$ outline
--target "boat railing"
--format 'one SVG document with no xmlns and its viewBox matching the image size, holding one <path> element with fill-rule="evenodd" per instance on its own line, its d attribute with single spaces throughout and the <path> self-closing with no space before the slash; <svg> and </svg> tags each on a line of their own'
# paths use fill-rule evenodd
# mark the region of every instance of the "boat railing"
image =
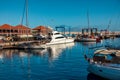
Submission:
<svg viewBox="0 0 120 80">
<path fill-rule="evenodd" d="M 120 64 L 107 63 L 103 63 L 102 66 L 107 66 L 105 67 L 116 69 L 120 70 Z"/>
<path fill-rule="evenodd" d="M 120 71 L 120 64 L 114 63 L 109 63 L 111 62 L 108 63 L 100 61 L 98 61 L 90 60 L 90 64 L 95 65 L 105 66 L 109 68 L 119 69 Z"/>
</svg>

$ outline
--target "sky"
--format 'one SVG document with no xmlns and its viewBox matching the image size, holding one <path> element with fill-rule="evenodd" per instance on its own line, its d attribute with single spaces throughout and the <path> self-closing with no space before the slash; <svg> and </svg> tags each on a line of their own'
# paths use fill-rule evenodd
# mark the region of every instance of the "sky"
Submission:
<svg viewBox="0 0 120 80">
<path fill-rule="evenodd" d="M 70 26 L 74 28 L 77 27 L 81 28 L 88 27 L 88 23 L 87 12 L 88 10 L 89 16 L 89 23 L 90 27 L 96 27 L 99 29 L 106 29 L 109 23 L 110 20 L 111 22 L 111 24 L 109 28 L 111 30 L 120 30 L 120 0 L 28 0 L 28 17 L 29 27 L 32 28 L 33 28 L 40 25 L 55 27 L 55 26 L 64 25 Z M 9 24 L 15 26 L 21 23 L 22 15 L 23 13 L 25 0 L 0 0 L 0 25 L 7 24 Z M 24 20 L 23 24 L 25 25 L 25 17 Z"/>
</svg>

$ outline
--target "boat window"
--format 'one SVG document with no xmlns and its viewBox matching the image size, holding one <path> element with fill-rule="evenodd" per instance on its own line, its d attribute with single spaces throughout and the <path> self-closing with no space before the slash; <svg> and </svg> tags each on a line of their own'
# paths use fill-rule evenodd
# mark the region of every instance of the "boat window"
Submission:
<svg viewBox="0 0 120 80">
<path fill-rule="evenodd" d="M 61 33 L 56 33 L 53 35 L 57 35 Z"/>
<path fill-rule="evenodd" d="M 62 36 L 60 37 L 56 37 L 55 39 L 65 38 Z"/>
</svg>

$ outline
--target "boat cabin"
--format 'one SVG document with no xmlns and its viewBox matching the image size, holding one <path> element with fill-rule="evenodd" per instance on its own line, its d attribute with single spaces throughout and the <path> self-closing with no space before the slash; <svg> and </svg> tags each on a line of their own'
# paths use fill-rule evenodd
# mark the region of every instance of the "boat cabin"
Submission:
<svg viewBox="0 0 120 80">
<path fill-rule="evenodd" d="M 105 49 L 107 50 L 102 50 L 96 51 L 93 57 L 93 61 L 96 62 L 109 63 L 120 64 L 120 50 L 109 50 Z"/>
</svg>

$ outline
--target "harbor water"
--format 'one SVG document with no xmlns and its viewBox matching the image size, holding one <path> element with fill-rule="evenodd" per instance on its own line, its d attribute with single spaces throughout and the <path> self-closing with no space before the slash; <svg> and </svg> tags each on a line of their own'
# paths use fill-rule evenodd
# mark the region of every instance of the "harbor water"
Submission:
<svg viewBox="0 0 120 80">
<path fill-rule="evenodd" d="M 90 56 L 92 56 L 94 51 L 93 50 L 89 50 L 88 47 L 99 45 L 102 45 L 110 43 L 115 42 L 114 44 L 118 45 L 120 40 L 118 37 L 117 39 L 105 40 L 97 44 L 93 42 L 91 43 L 84 43 L 78 42 L 65 44 L 53 45 L 48 47 L 48 48 L 40 50 L 0 50 L 0 80 L 102 80 L 104 79 L 95 75 L 91 74 L 87 71 L 88 63 L 84 58 L 84 54 L 86 54 Z"/>
</svg>

